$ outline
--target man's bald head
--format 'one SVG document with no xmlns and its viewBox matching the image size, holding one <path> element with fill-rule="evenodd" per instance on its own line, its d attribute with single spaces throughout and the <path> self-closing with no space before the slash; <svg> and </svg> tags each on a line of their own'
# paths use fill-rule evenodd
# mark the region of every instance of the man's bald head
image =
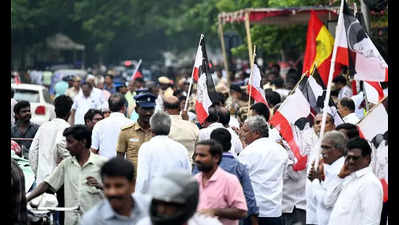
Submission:
<svg viewBox="0 0 399 225">
<path fill-rule="evenodd" d="M 180 110 L 180 108 L 179 99 L 175 96 L 168 96 L 163 98 L 164 104 L 164 109 L 171 115 L 175 115 L 179 114 Z"/>
</svg>

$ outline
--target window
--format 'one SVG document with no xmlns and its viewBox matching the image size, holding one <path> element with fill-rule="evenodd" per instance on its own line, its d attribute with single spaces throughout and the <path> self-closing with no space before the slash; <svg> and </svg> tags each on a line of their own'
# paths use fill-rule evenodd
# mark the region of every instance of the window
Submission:
<svg viewBox="0 0 399 225">
<path fill-rule="evenodd" d="M 40 102 L 40 98 L 39 93 L 38 91 L 22 89 L 15 89 L 14 98 L 15 100 L 19 101 L 23 100 L 27 101 L 31 103 L 38 103 Z"/>
</svg>

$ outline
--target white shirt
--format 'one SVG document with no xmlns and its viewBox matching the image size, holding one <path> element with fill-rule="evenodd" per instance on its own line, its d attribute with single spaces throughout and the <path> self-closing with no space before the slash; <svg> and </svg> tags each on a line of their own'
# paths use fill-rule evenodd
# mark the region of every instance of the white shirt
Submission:
<svg viewBox="0 0 399 225">
<path fill-rule="evenodd" d="M 269 138 L 259 138 L 250 144 L 242 151 L 238 157 L 239 161 L 247 167 L 249 175 L 254 192 L 256 201 L 259 208 L 259 217 L 278 217 L 282 215 L 282 202 L 283 180 L 284 171 L 287 166 L 288 160 L 288 154 L 284 148 Z"/>
<path fill-rule="evenodd" d="M 313 128 L 311 129 L 307 129 L 303 134 L 303 151 L 301 148 L 301 154 L 303 154 L 307 155 L 307 166 L 306 173 L 308 174 L 310 170 L 311 166 L 311 164 L 316 158 L 316 145 L 318 140 L 318 136 L 315 132 Z M 311 183 L 309 179 L 306 179 L 306 183 L 305 187 L 306 191 L 306 223 L 309 224 L 317 224 L 316 206 L 316 202 L 312 199 L 311 194 Z"/>
<path fill-rule="evenodd" d="M 331 212 L 336 201 L 336 197 L 330 195 L 332 191 L 333 186 L 332 184 L 335 179 L 341 179 L 336 175 L 338 175 L 345 162 L 345 157 L 338 158 L 332 165 L 324 164 L 325 179 L 321 184 L 318 179 L 314 179 L 312 183 L 311 192 L 312 190 L 312 196 L 316 202 L 316 207 L 317 225 L 327 225 L 328 223 Z"/>
<path fill-rule="evenodd" d="M 382 141 L 378 147 L 375 152 L 375 164 L 373 169 L 374 173 L 379 179 L 384 179 L 388 184 L 388 145 L 386 145 L 386 140 Z"/>
<path fill-rule="evenodd" d="M 381 183 L 373 173 L 371 167 L 366 167 L 349 175 L 350 179 L 346 182 L 343 182 L 334 189 L 337 191 L 341 190 L 331 214 L 328 225 L 340 225 L 344 224 L 359 225 L 379 225 L 381 215 L 383 200 L 383 192 Z"/>
<path fill-rule="evenodd" d="M 221 123 L 217 122 L 210 124 L 208 127 L 200 129 L 199 132 L 199 141 L 207 140 L 210 139 L 210 134 L 211 136 L 212 131 L 218 128 L 224 128 L 228 130 L 230 132 L 231 136 L 231 148 L 229 152 L 231 152 L 235 157 L 242 151 L 243 147 L 238 135 L 236 134 L 234 130 L 225 128 Z"/>
<path fill-rule="evenodd" d="M 147 193 L 149 190 L 151 183 L 153 179 L 164 174 L 168 172 L 179 170 L 187 172 L 187 174 L 191 174 L 191 166 L 189 158 L 187 149 L 181 144 L 171 139 L 167 136 L 161 135 L 151 137 L 150 141 L 143 143 L 139 149 L 138 155 L 136 188 L 135 189 L 136 192 Z"/>
<path fill-rule="evenodd" d="M 353 93 L 351 88 L 346 85 L 342 88 L 341 88 L 338 94 L 338 100 L 339 100 L 345 97 L 350 97 L 348 98 L 352 97 Z"/>
<path fill-rule="evenodd" d="M 351 113 L 345 116 L 343 119 L 345 123 L 350 123 L 356 125 L 360 120 L 357 115 L 357 114 L 353 112 L 354 113 Z"/>
<path fill-rule="evenodd" d="M 85 113 L 90 109 L 94 108 L 95 109 L 101 110 L 102 108 L 102 103 L 100 99 L 99 95 L 95 94 L 93 89 L 89 97 L 85 97 L 83 94 L 79 94 L 74 98 L 74 102 L 72 106 L 72 110 L 76 110 L 75 113 L 74 123 L 75 125 L 80 124 L 84 125 L 85 124 L 84 117 Z"/>
<path fill-rule="evenodd" d="M 118 141 L 118 138 L 121 128 L 130 124 L 134 122 L 125 117 L 122 113 L 118 112 L 112 112 L 109 117 L 106 118 L 97 122 L 93 128 L 92 133 L 92 139 L 91 148 L 99 150 L 99 155 L 109 158 L 116 157 L 116 149 Z"/>
<path fill-rule="evenodd" d="M 229 127 L 233 127 L 240 128 L 240 124 L 239 122 L 234 116 L 230 116 Z"/>
<path fill-rule="evenodd" d="M 29 150 L 29 158 L 30 164 L 32 168 L 36 175 L 36 183 L 39 184 L 56 168 L 57 164 L 57 160 L 70 156 L 69 152 L 66 148 L 66 140 L 63 135 L 63 131 L 71 125 L 64 120 L 59 118 L 54 119 L 46 122 L 41 125 L 36 133 Z"/>
<path fill-rule="evenodd" d="M 91 94 L 92 95 L 99 99 L 101 105 L 100 110 L 102 110 L 109 109 L 108 98 L 110 96 L 106 96 L 103 89 L 98 89 L 100 88 L 93 87 Z M 83 92 L 81 88 L 80 89 L 78 95 L 83 95 Z"/>
<path fill-rule="evenodd" d="M 291 150 L 287 151 L 289 159 L 285 171 L 283 179 L 283 188 L 282 211 L 284 213 L 293 213 L 294 207 L 301 209 L 306 210 L 306 206 L 305 187 L 307 177 L 306 170 L 296 171 L 293 170 L 294 156 Z"/>
</svg>

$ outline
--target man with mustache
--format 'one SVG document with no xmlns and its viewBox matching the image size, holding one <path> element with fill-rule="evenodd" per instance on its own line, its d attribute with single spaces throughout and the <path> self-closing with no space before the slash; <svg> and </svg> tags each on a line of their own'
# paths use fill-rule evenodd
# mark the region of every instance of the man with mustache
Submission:
<svg viewBox="0 0 399 225">
<path fill-rule="evenodd" d="M 136 192 L 132 194 L 135 186 L 134 175 L 134 166 L 130 161 L 118 157 L 114 157 L 105 163 L 100 170 L 100 174 L 102 181 L 104 194 L 106 198 L 84 214 L 81 221 L 81 225 L 90 225 L 101 224 L 105 225 L 110 224 L 116 225 L 117 224 L 126 224 L 135 225 L 141 219 L 149 215 L 150 197 Z"/>
<path fill-rule="evenodd" d="M 11 138 L 31 138 L 33 139 L 39 127 L 39 125 L 30 122 L 31 116 L 31 110 L 30 103 L 27 101 L 22 100 L 15 104 L 14 108 L 15 120 L 15 124 L 11 129 Z M 16 141 L 22 148 L 23 157 L 27 159 L 29 158 L 29 150 L 32 142 L 29 140 L 16 140 Z"/>
<path fill-rule="evenodd" d="M 136 106 L 135 110 L 139 116 L 138 121 L 122 128 L 119 134 L 117 147 L 116 149 L 118 157 L 125 157 L 132 162 L 135 166 L 135 179 L 137 172 L 137 165 L 138 153 L 139 149 L 144 142 L 148 141 L 152 138 L 152 134 L 150 126 L 150 119 L 154 112 L 155 106 L 155 101 L 156 97 L 152 94 L 147 92 L 134 96 L 136 102 Z"/>
<path fill-rule="evenodd" d="M 339 179 L 336 179 L 336 183 L 333 191 L 338 197 L 330 216 L 328 225 L 349 224 L 371 224 L 376 225 L 380 224 L 381 213 L 383 202 L 383 191 L 381 183 L 374 174 L 370 165 L 371 157 L 371 148 L 367 141 L 359 137 L 356 137 L 348 141 L 347 147 L 347 152 L 344 165 L 338 175 Z"/>
<path fill-rule="evenodd" d="M 216 216 L 225 225 L 238 225 L 240 219 L 246 218 L 248 209 L 241 184 L 236 176 L 225 171 L 219 167 L 222 157 L 223 148 L 219 143 L 212 139 L 198 142 L 195 149 L 195 155 L 194 160 L 197 167 L 200 172 L 195 177 L 199 183 L 199 189 L 200 193 L 199 198 L 199 202 L 197 210 L 200 213 L 211 216 Z"/>
</svg>

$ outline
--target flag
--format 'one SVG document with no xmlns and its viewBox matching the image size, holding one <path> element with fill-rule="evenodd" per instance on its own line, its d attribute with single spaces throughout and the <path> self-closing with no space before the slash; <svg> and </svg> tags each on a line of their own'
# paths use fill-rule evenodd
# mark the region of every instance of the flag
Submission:
<svg viewBox="0 0 399 225">
<path fill-rule="evenodd" d="M 388 66 L 358 20 L 355 17 L 344 1 L 341 9 L 336 30 L 336 34 L 342 34 L 337 36 L 338 39 L 334 42 L 337 47 L 336 64 L 340 64 L 348 66 L 350 75 L 353 75 L 355 80 L 378 81 L 383 82 L 388 80 Z"/>
<path fill-rule="evenodd" d="M 139 71 L 137 71 L 133 76 L 132 80 L 133 79 L 134 80 L 138 78 L 143 78 L 143 76 L 141 72 Z"/>
<path fill-rule="evenodd" d="M 250 97 L 254 98 L 255 102 L 260 102 L 264 103 L 269 109 L 269 106 L 266 100 L 265 96 L 264 91 L 261 87 L 261 79 L 262 79 L 259 68 L 258 67 L 255 63 L 253 66 L 253 71 L 252 76 L 251 76 L 249 81 L 248 82 L 248 94 L 249 92 L 251 96 Z"/>
<path fill-rule="evenodd" d="M 270 121 L 270 124 L 277 129 L 278 129 L 282 137 L 288 144 L 292 152 L 296 159 L 293 169 L 296 171 L 302 170 L 306 168 L 307 159 L 307 155 L 302 155 L 300 149 L 299 145 L 295 139 L 294 136 L 295 123 L 300 119 L 308 117 L 310 113 L 310 105 L 308 101 L 305 97 L 300 89 L 296 88 L 293 94 L 289 95 L 274 114 Z"/>
<path fill-rule="evenodd" d="M 217 101 L 217 97 L 215 88 L 212 77 L 208 71 L 208 61 L 205 46 L 205 41 L 202 37 L 200 43 L 201 48 L 202 62 L 201 66 L 199 67 L 199 71 L 201 74 L 198 80 L 197 87 L 197 97 L 195 107 L 196 112 L 198 121 L 202 124 L 208 116 L 208 109 L 211 105 Z"/>
<path fill-rule="evenodd" d="M 322 112 L 326 95 L 326 89 L 316 69 L 313 75 L 314 76 L 304 77 L 299 81 L 298 87 L 304 95 L 310 106 L 311 111 L 314 115 Z M 333 116 L 335 126 L 344 123 L 343 119 L 338 112 L 337 107 L 331 97 L 330 98 L 327 110 L 328 113 Z"/>
<path fill-rule="evenodd" d="M 364 90 L 367 96 L 367 101 L 372 103 L 374 104 L 378 104 L 378 102 L 382 100 L 385 96 L 382 88 L 380 83 L 378 82 L 366 81 L 362 84 L 364 85 Z"/>
<path fill-rule="evenodd" d="M 363 118 L 358 124 L 359 129 L 365 139 L 369 140 L 367 141 L 372 141 L 374 137 L 378 135 L 379 134 L 384 134 L 387 130 L 388 132 L 388 115 L 386 110 L 383 104 L 381 103 L 380 103 Z"/>
<path fill-rule="evenodd" d="M 198 82 L 199 76 L 199 72 L 201 64 L 202 66 L 203 60 L 203 56 L 201 43 L 203 43 L 202 41 L 204 37 L 203 38 L 203 34 L 201 34 L 200 42 L 198 47 L 195 59 L 194 66 L 192 74 L 193 74 L 192 76 L 194 79 L 194 81 Z M 208 64 L 209 66 L 209 63 Z"/>
<path fill-rule="evenodd" d="M 333 54 L 334 39 L 324 24 L 320 20 L 317 16 L 316 12 L 312 11 L 310 19 L 308 24 L 307 37 L 306 48 L 304 58 L 303 71 L 301 72 L 308 75 L 312 74 L 314 69 L 316 65 L 325 86 L 327 86 L 328 79 L 331 62 L 332 52 Z M 340 65 L 336 64 L 333 76 L 333 78 L 340 73 Z"/>
</svg>

